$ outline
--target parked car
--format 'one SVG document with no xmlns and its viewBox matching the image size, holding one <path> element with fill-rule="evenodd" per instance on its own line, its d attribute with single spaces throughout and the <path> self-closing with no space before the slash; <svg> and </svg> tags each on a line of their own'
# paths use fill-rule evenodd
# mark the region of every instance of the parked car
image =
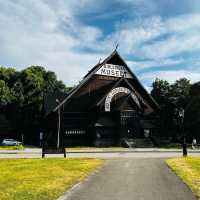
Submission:
<svg viewBox="0 0 200 200">
<path fill-rule="evenodd" d="M 4 139 L 1 144 L 5 146 L 17 146 L 22 145 L 22 143 L 13 139 Z"/>
</svg>

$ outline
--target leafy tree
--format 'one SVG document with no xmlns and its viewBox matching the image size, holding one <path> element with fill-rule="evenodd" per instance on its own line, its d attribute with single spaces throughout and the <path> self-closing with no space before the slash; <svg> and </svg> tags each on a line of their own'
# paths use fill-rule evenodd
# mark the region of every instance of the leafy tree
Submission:
<svg viewBox="0 0 200 200">
<path fill-rule="evenodd" d="M 13 88 L 13 89 L 15 97 L 15 102 L 19 105 L 17 106 L 22 106 L 24 102 L 24 88 L 22 82 L 19 80 L 18 80 L 14 83 Z"/>
<path fill-rule="evenodd" d="M 185 109 L 185 125 L 186 129 L 189 133 L 190 139 L 192 139 L 192 137 L 195 137 L 199 142 L 200 138 L 199 130 L 200 128 L 200 82 L 197 83 L 192 85 L 190 89 L 190 100 Z"/>
<path fill-rule="evenodd" d="M 182 78 L 178 80 L 177 79 L 175 83 L 171 85 L 171 95 L 176 96 L 188 96 L 190 92 L 190 86 L 191 88 L 190 80 L 189 80 L 185 78 Z"/>
<path fill-rule="evenodd" d="M 158 104 L 162 106 L 166 101 L 169 96 L 170 86 L 170 85 L 166 80 L 162 80 L 157 78 L 156 79 L 152 84 L 152 88 L 153 88 L 151 92 L 151 94 L 158 103 Z"/>
<path fill-rule="evenodd" d="M 27 68 L 21 72 L 21 76 L 20 80 L 23 86 L 24 94 L 24 104 L 28 104 L 27 105 L 32 103 L 39 102 L 42 100 L 42 93 L 44 85 L 44 81 L 43 77 L 44 69 L 41 67 L 37 67 L 33 66 Z"/>
<path fill-rule="evenodd" d="M 4 80 L 0 80 L 0 105 L 6 105 L 10 103 L 15 99 L 13 91 L 7 86 Z"/>
<path fill-rule="evenodd" d="M 187 124 L 195 124 L 197 121 L 199 124 L 200 118 L 200 82 L 197 83 L 192 85 L 190 91 L 190 100 L 185 109 L 186 113 L 186 118 Z"/>
<path fill-rule="evenodd" d="M 41 103 L 41 102 L 43 99 L 44 95 L 55 90 L 65 91 L 66 90 L 66 86 L 64 85 L 62 81 L 57 80 L 56 74 L 54 72 L 50 71 L 45 71 L 45 69 L 43 67 L 39 66 L 30 66 L 21 72 L 21 74 L 20 81 L 23 86 L 24 99 L 25 103 L 25 104 L 36 103 Z"/>
<path fill-rule="evenodd" d="M 51 71 L 48 71 L 44 73 L 43 76 L 43 77 L 45 81 L 44 84 L 45 82 L 44 87 L 44 91 L 45 93 L 52 92 L 55 90 L 59 90 L 65 92 L 67 91 L 67 89 L 63 82 L 59 80 L 58 81 L 55 73 Z"/>
<path fill-rule="evenodd" d="M 51 71 L 46 71 L 44 67 L 38 66 L 31 66 L 21 71 L 17 71 L 13 68 L 0 67 L 0 105 L 3 106 L 2 110 L 3 110 L 8 119 L 12 121 L 12 124 L 16 124 L 16 132 L 20 133 L 24 133 L 25 139 L 28 138 L 30 141 L 37 137 L 36 133 L 40 130 L 41 123 L 43 99 L 46 94 L 53 91 L 58 90 L 64 92 L 68 90 L 62 81 L 58 80 L 55 73 Z"/>
<path fill-rule="evenodd" d="M 154 98 L 161 106 L 166 104 L 167 103 L 171 103 L 176 105 L 174 106 L 183 107 L 183 109 L 186 105 L 190 94 L 190 89 L 191 85 L 189 80 L 185 78 L 182 78 L 176 81 L 175 82 L 175 83 L 170 85 L 166 80 L 161 80 L 157 78 L 156 79 L 152 84 L 153 90 L 152 88 L 151 94 Z"/>
<path fill-rule="evenodd" d="M 156 79 L 153 83 L 152 85 L 153 89 L 152 88 L 151 95 L 153 96 L 160 106 L 161 110 L 160 111 L 160 124 L 162 135 L 169 136 L 176 138 L 179 137 L 176 133 L 172 133 L 173 131 L 171 130 L 179 129 L 178 118 L 178 112 L 180 108 L 186 108 L 184 107 L 188 104 L 189 98 L 189 93 L 191 85 L 190 86 L 190 81 L 185 78 L 181 78 L 174 83 L 170 84 L 165 80 Z"/>
<path fill-rule="evenodd" d="M 6 68 L 1 66 L 0 69 L 0 80 L 4 80 L 8 86 L 8 87 L 12 87 L 15 81 L 16 77 L 16 70 L 13 68 Z"/>
<path fill-rule="evenodd" d="M 183 107 L 183 108 L 187 105 L 189 98 L 190 93 L 190 89 L 191 85 L 189 80 L 185 78 L 182 78 L 178 80 L 173 84 L 171 85 L 170 94 L 171 97 L 175 99 L 176 99 L 176 106 L 179 107 Z"/>
</svg>

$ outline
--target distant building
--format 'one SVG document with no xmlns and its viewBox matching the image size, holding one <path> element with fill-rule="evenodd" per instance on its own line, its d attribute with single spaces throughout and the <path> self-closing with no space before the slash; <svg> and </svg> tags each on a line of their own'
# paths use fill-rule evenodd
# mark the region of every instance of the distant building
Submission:
<svg viewBox="0 0 200 200">
<path fill-rule="evenodd" d="M 190 93 L 190 99 L 188 104 L 185 109 L 185 122 L 184 122 L 186 134 L 187 134 L 187 140 L 188 138 L 191 142 L 193 138 L 197 139 L 198 144 L 200 141 L 200 132 L 199 134 L 200 126 L 200 82 L 197 82 L 191 86 Z"/>
<path fill-rule="evenodd" d="M 159 107 L 153 98 L 145 89 L 116 50 L 104 60 L 93 67 L 79 84 L 71 90 L 68 94 L 54 93 L 47 96 L 45 101 L 44 108 L 45 115 L 44 120 L 44 126 L 45 140 L 47 145 L 56 145 L 58 131 L 60 135 L 60 142 L 61 146 L 82 145 L 109 146 L 110 145 L 121 145 L 122 143 L 133 139 L 149 137 L 157 130 L 154 121 L 157 114 Z"/>
</svg>

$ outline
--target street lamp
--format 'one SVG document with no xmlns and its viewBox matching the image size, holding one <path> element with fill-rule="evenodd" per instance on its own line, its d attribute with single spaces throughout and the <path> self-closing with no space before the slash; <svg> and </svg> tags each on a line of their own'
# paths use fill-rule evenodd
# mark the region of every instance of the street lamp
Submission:
<svg viewBox="0 0 200 200">
<path fill-rule="evenodd" d="M 186 157 L 187 155 L 187 150 L 186 135 L 184 129 L 184 124 L 183 126 L 184 120 L 184 116 L 185 112 L 183 108 L 180 108 L 179 112 L 179 116 L 180 122 L 181 131 L 183 134 L 183 141 L 182 145 L 183 151 L 183 156 Z"/>
<path fill-rule="evenodd" d="M 57 135 L 57 149 L 59 149 L 60 145 L 60 120 L 61 122 L 60 117 L 61 119 L 60 106 L 58 109 L 58 122 Z M 60 103 L 59 99 L 56 99 L 56 103 L 60 104 Z"/>
</svg>

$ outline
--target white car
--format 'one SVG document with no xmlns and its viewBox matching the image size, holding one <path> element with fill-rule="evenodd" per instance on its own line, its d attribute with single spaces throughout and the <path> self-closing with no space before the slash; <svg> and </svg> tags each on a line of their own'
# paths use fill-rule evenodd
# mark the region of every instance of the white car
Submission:
<svg viewBox="0 0 200 200">
<path fill-rule="evenodd" d="M 5 139 L 2 141 L 2 145 L 7 146 L 18 146 L 22 144 L 22 143 L 13 139 Z"/>
</svg>

